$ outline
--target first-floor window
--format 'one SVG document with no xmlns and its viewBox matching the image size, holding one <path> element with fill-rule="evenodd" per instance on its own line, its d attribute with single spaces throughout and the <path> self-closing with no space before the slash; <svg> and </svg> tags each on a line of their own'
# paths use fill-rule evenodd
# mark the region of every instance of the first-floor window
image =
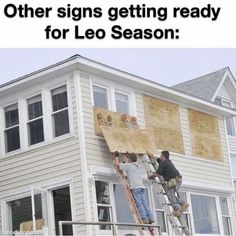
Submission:
<svg viewBox="0 0 236 236">
<path fill-rule="evenodd" d="M 10 210 L 11 213 L 12 231 L 32 231 L 32 206 L 31 197 L 29 196 L 30 197 L 26 197 L 9 202 L 8 203 Z M 38 228 L 38 229 L 42 228 L 43 223 L 44 225 L 43 218 L 42 207 L 41 194 L 38 194 L 34 196 L 35 206 L 35 217 L 37 222 Z"/>
<path fill-rule="evenodd" d="M 195 229 L 195 232 L 201 234 L 219 234 L 219 226 L 217 214 L 216 203 L 215 197 L 191 194 L 191 200 L 193 216 Z"/>
<path fill-rule="evenodd" d="M 111 222 L 111 206 L 110 199 L 109 186 L 108 182 L 102 181 L 96 181 L 95 184 L 96 190 L 96 194 L 97 208 L 98 220 L 102 222 Z M 109 225 L 102 225 L 98 227 L 101 230 L 111 230 L 111 226 Z"/>
<path fill-rule="evenodd" d="M 227 200 L 227 197 L 220 197 L 220 201 L 222 217 L 223 226 L 224 230 L 224 234 L 227 235 L 231 235 L 231 224 L 229 212 Z"/>
<path fill-rule="evenodd" d="M 15 150 L 20 149 L 20 143 L 19 124 L 18 105 L 17 103 L 10 106 L 6 107 L 5 108 L 4 110 L 5 114 L 5 140 L 6 152 L 10 152 Z"/>
<path fill-rule="evenodd" d="M 190 231 L 192 230 L 191 227 L 190 214 L 188 208 L 186 211 L 181 214 L 185 217 L 184 218 L 186 223 Z M 179 192 L 179 193 L 181 200 L 184 200 L 182 201 L 187 202 L 187 200 L 186 193 L 184 192 Z"/>
<path fill-rule="evenodd" d="M 126 223 L 135 223 L 135 222 L 132 215 L 130 211 L 130 208 L 124 194 L 124 191 L 121 185 L 119 184 L 114 184 L 113 187 L 115 201 L 115 205 L 117 222 Z M 131 230 L 132 229 L 136 229 L 136 228 L 124 226 L 118 226 L 118 229 L 122 230 L 123 229 Z"/>
<path fill-rule="evenodd" d="M 167 232 L 167 228 L 166 224 L 165 213 L 162 206 L 159 201 L 157 197 L 157 195 L 154 191 L 153 199 L 154 197 L 154 207 L 157 225 L 158 223 L 161 227 L 161 231 L 163 232 Z"/>
</svg>

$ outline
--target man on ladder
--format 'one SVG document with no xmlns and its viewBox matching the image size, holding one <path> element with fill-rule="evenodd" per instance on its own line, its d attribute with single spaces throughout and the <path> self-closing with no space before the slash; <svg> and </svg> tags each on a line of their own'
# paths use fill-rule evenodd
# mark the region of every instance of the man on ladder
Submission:
<svg viewBox="0 0 236 236">
<path fill-rule="evenodd" d="M 145 190 L 143 185 L 142 176 L 142 172 L 139 164 L 137 161 L 137 155 L 133 153 L 131 153 L 127 154 L 128 159 L 128 163 L 120 163 L 118 158 L 119 154 L 117 151 L 115 154 L 115 164 L 119 170 L 126 171 L 130 189 L 136 204 L 139 213 L 141 217 L 144 224 L 150 224 L 154 223 L 154 218 L 148 205 L 145 194 Z"/>
<path fill-rule="evenodd" d="M 179 172 L 175 167 L 171 160 L 169 158 L 169 152 L 167 151 L 162 151 L 160 156 L 161 157 L 156 159 L 159 165 L 158 170 L 157 168 L 156 173 L 148 177 L 151 179 L 160 176 L 167 182 L 167 186 L 166 193 L 173 208 L 174 209 L 173 214 L 174 216 L 179 217 L 181 214 L 183 212 L 188 208 L 189 204 L 182 200 L 177 191 L 178 191 L 182 183 L 182 177 Z M 150 154 L 149 153 L 149 158 L 153 160 L 155 160 L 154 156 Z M 179 197 L 176 197 L 175 193 L 177 193 Z"/>
</svg>

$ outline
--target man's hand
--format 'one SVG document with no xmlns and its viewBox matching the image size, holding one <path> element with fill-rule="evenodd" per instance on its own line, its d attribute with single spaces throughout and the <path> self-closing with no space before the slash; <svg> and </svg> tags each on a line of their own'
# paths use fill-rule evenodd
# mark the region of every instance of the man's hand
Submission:
<svg viewBox="0 0 236 236">
<path fill-rule="evenodd" d="M 152 180 L 156 178 L 158 175 L 159 174 L 155 173 L 153 174 L 148 176 L 148 179 Z"/>
</svg>

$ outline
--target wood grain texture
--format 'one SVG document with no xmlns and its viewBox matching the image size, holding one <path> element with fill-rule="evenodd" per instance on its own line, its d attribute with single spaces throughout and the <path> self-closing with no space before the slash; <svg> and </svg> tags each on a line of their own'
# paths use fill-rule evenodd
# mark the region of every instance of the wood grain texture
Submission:
<svg viewBox="0 0 236 236">
<path fill-rule="evenodd" d="M 147 152 L 148 151 L 151 153 L 155 153 L 159 152 L 154 141 L 152 137 L 148 131 L 144 129 L 134 128 L 130 128 L 110 127 L 101 127 L 101 129 L 111 152 L 113 152 L 117 151 L 121 153 L 127 153 L 125 152 L 143 154 Z"/>
<path fill-rule="evenodd" d="M 100 136 L 104 136 L 100 127 L 101 125 L 106 126 L 111 126 L 116 127 L 127 128 L 121 118 L 123 114 L 122 113 L 110 111 L 102 108 L 94 107 L 93 106 L 94 122 L 95 135 Z M 129 120 L 133 117 L 130 116 L 126 116 Z"/>
<path fill-rule="evenodd" d="M 158 99 L 147 95 L 143 95 L 146 127 L 154 137 L 154 140 L 158 148 L 168 150 L 172 152 L 183 154 L 185 153 L 184 150 L 183 138 L 182 133 L 180 115 L 180 110 L 178 105 Z"/>
<path fill-rule="evenodd" d="M 198 111 L 192 109 L 188 109 L 189 122 L 191 137 L 193 156 L 200 157 L 206 159 L 218 161 L 223 161 L 223 157 L 221 143 L 219 128 L 218 120 L 217 117 Z"/>
</svg>

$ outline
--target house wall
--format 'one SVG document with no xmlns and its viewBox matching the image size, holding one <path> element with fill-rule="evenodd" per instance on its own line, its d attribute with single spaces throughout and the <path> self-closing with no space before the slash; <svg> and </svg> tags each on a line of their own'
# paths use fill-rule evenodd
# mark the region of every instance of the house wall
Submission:
<svg viewBox="0 0 236 236">
<path fill-rule="evenodd" d="M 30 188 L 30 186 L 36 186 L 41 187 L 48 186 L 68 180 L 70 184 L 72 196 L 71 195 L 72 205 L 72 215 L 75 220 L 85 221 L 85 213 L 83 193 L 82 175 L 81 170 L 80 150 L 78 134 L 78 129 L 76 111 L 77 109 L 75 99 L 75 91 L 73 74 L 72 73 L 63 76 L 64 80 L 67 84 L 67 89 L 69 101 L 70 121 L 71 133 L 57 138 L 49 142 L 41 143 L 38 147 L 23 151 L 9 157 L 5 157 L 0 160 L 0 187 L 1 199 L 4 196 L 12 196 L 17 193 Z M 36 90 L 40 91 L 40 88 L 49 87 L 45 84 L 41 84 Z M 53 84 L 57 85 L 57 78 L 53 78 Z M 27 92 L 36 89 L 34 88 L 27 88 Z M 84 227 L 80 227 L 79 231 L 84 232 Z M 24 91 L 21 91 L 21 95 L 24 96 Z"/>
<path fill-rule="evenodd" d="M 174 153 L 173 152 L 171 157 L 177 167 L 183 175 L 185 186 L 191 186 L 191 188 L 208 190 L 214 188 L 214 191 L 226 191 L 230 189 L 232 190 L 232 184 L 230 172 L 226 136 L 223 117 L 218 117 L 219 130 L 223 156 L 223 162 L 204 160 L 199 158 L 193 157 L 192 152 L 188 115 L 188 108 L 180 104 L 180 114 L 184 145 L 185 155 Z M 84 119 L 86 151 L 88 170 L 92 175 L 94 171 L 100 176 L 100 170 L 105 172 L 107 171 L 112 173 L 112 159 L 104 138 L 95 136 L 94 129 L 94 125 L 92 93 L 91 78 L 94 77 L 84 73 L 80 73 L 80 80 Z M 135 105 L 137 118 L 140 126 L 145 127 L 145 116 L 142 96 L 143 92 L 136 90 L 135 93 Z M 92 216 L 92 220 L 96 220 L 96 209 L 94 209 L 96 199 L 94 197 L 94 185 L 90 184 L 90 197 Z M 104 86 L 109 86 L 109 82 L 105 82 Z"/>
</svg>

